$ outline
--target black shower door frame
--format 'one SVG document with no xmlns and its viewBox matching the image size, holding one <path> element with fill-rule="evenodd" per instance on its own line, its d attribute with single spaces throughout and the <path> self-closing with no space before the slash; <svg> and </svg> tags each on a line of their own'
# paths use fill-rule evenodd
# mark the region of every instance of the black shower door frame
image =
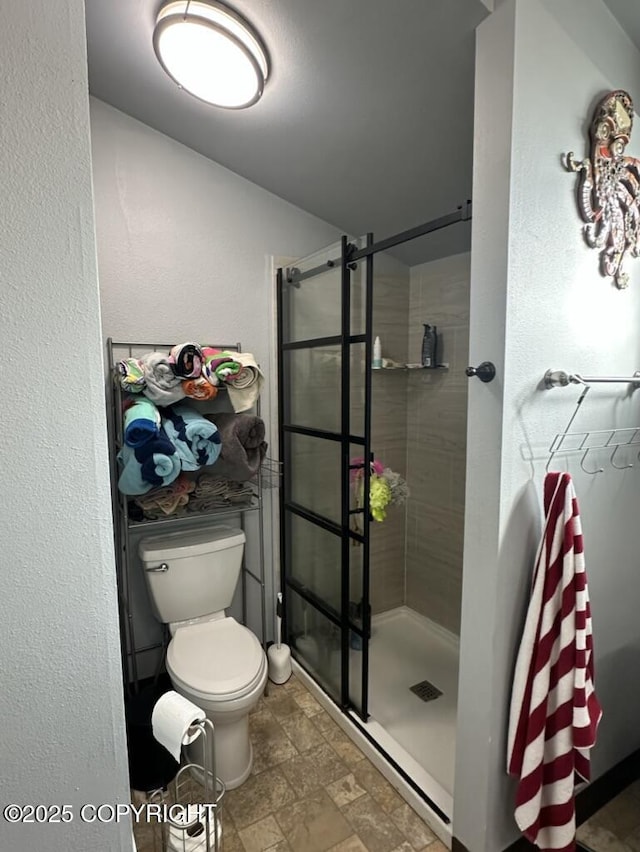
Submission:
<svg viewBox="0 0 640 852">
<path fill-rule="evenodd" d="M 364 318 L 364 333 L 352 334 L 351 323 L 352 274 L 356 271 L 358 247 L 342 236 L 340 257 L 304 272 L 293 269 L 277 269 L 277 320 L 279 455 L 283 467 L 280 494 L 280 552 L 283 601 L 283 630 L 286 641 L 293 646 L 289 635 L 287 595 L 292 591 L 339 629 L 341 638 L 340 691 L 339 704 L 344 711 L 353 710 L 365 722 L 368 717 L 368 638 L 370 634 L 369 574 L 370 522 L 370 464 L 351 464 L 352 446 L 362 447 L 362 459 L 371 459 L 371 392 L 373 253 L 365 255 Z M 291 419 L 291 384 L 286 353 L 291 351 L 339 345 L 341 356 L 340 430 L 334 432 L 295 424 Z M 287 444 L 291 434 L 305 435 L 320 440 L 340 443 L 340 524 L 297 503 L 292 498 L 290 453 Z M 298 516 L 340 539 L 340 610 L 336 610 L 295 578 L 292 569 L 292 516 Z M 292 291 L 304 281 L 335 267 L 341 268 L 340 335 L 290 342 L 290 302 Z M 364 402 L 363 435 L 351 435 L 351 347 L 364 345 Z M 350 607 L 351 577 L 350 550 L 356 544 L 362 548 L 362 603 L 359 622 L 353 619 Z M 362 656 L 360 703 L 357 707 L 351 699 L 350 668 L 350 642 L 353 635 L 359 636 Z M 352 509 L 350 495 L 352 470 L 363 470 L 363 498 L 361 506 Z M 353 514 L 359 515 L 359 533 L 350 528 Z M 373 244 L 373 234 L 367 234 L 364 250 Z M 294 656 L 304 669 L 304 657 L 297 657 L 293 647 Z"/>
<path fill-rule="evenodd" d="M 277 270 L 277 324 L 279 457 L 284 466 L 280 494 L 280 537 L 281 587 L 285 603 L 283 623 L 285 639 L 291 644 L 287 622 L 287 593 L 291 589 L 341 630 L 341 672 L 340 705 L 345 712 L 352 710 L 366 723 L 368 716 L 369 638 L 371 634 L 370 580 L 370 464 L 363 464 L 363 507 L 350 509 L 350 445 L 362 445 L 362 458 L 373 460 L 371 448 L 371 387 L 373 299 L 373 260 L 375 255 L 436 231 L 472 219 L 472 202 L 468 200 L 453 212 L 376 242 L 370 232 L 361 248 L 341 237 L 341 256 L 304 272 L 295 269 Z M 341 345 L 341 432 L 331 432 L 299 426 L 291 422 L 291 390 L 285 354 L 289 350 L 336 344 Z M 286 452 L 287 434 L 306 434 L 321 440 L 339 441 L 341 445 L 341 520 L 340 524 L 297 505 L 291 500 L 291 469 Z M 338 613 L 309 590 L 296 583 L 291 573 L 291 515 L 297 515 L 341 538 L 341 605 Z M 341 334 L 336 336 L 289 342 L 289 288 L 299 286 L 301 282 L 339 265 L 341 272 Z M 350 370 L 350 346 L 365 343 L 364 436 L 350 435 L 350 409 L 351 393 Z M 360 262 L 365 262 L 365 333 L 351 335 L 351 274 Z M 362 600 L 361 623 L 353 622 L 350 611 L 350 546 L 354 541 L 362 546 Z M 360 706 L 354 706 L 350 693 L 349 651 L 351 634 L 359 635 L 362 649 L 362 677 Z M 362 535 L 350 529 L 350 517 L 355 512 L 361 514 Z"/>
</svg>

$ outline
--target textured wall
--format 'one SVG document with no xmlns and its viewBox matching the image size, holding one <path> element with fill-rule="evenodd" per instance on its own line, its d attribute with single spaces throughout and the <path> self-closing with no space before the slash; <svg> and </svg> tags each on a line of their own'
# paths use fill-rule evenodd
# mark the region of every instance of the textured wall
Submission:
<svg viewBox="0 0 640 852">
<path fill-rule="evenodd" d="M 0 617 L 4 639 L 0 698 L 2 771 L 1 804 L 73 804 L 75 820 L 68 824 L 13 826 L 0 822 L 0 848 L 9 850 L 46 849 L 52 852 L 131 850 L 129 824 L 83 824 L 78 817 L 82 803 L 127 802 L 128 788 L 104 411 L 99 307 L 92 206 L 83 3 L 79 0 L 63 4 L 12 4 L 0 32 L 3 67 L 0 131 L 0 173 L 3 197 L 0 233 L 2 377 L 7 394 L 3 408 L 0 453 L 3 459 L 1 538 Z"/>
<path fill-rule="evenodd" d="M 579 389 L 542 390 L 539 382 L 548 367 L 596 375 L 633 373 L 640 361 L 640 264 L 632 261 L 630 288 L 622 293 L 598 273 L 598 255 L 584 243 L 575 202 L 576 176 L 563 171 L 561 154 L 571 149 L 581 156 L 586 144 L 585 132 L 595 100 L 608 90 L 621 87 L 633 93 L 640 79 L 640 56 L 599 0 L 542 3 L 536 0 L 508 0 L 480 27 L 478 44 L 474 205 L 471 286 L 471 362 L 495 360 L 499 376 L 491 385 L 470 382 L 460 695 L 458 725 L 454 832 L 473 852 L 492 852 L 505 848 L 518 832 L 512 819 L 513 785 L 505 775 L 505 745 L 510 685 L 536 547 L 541 533 L 541 493 L 547 449 L 555 433 L 563 429 L 575 407 Z M 575 458 L 566 464 L 574 479 L 583 518 L 586 563 L 593 610 L 597 689 L 605 711 L 593 757 L 594 778 L 640 746 L 640 650 L 637 510 L 640 486 L 637 468 L 623 472 L 610 468 L 608 453 L 587 462 L 602 462 L 606 473 L 590 477 Z M 574 424 L 577 430 L 637 425 L 640 421 L 640 398 L 615 385 L 595 387 L 586 399 Z M 633 135 L 628 154 L 639 156 L 640 143 Z M 617 463 L 637 460 L 620 452 Z"/>
<path fill-rule="evenodd" d="M 418 371 L 408 373 L 407 416 L 408 424 L 406 465 L 411 496 L 407 506 L 406 585 L 406 604 L 456 634 L 460 632 L 465 485 L 467 403 L 468 380 L 464 371 L 468 363 L 469 333 L 469 293 L 470 255 L 465 253 L 411 268 L 411 286 L 409 338 L 410 361 L 419 362 L 425 321 L 437 325 L 439 338 L 438 360 L 449 364 L 449 370 L 432 372 Z"/>
<path fill-rule="evenodd" d="M 91 99 L 91 126 L 102 325 L 104 337 L 145 342 L 193 340 L 226 343 L 241 342 L 245 350 L 252 351 L 267 373 L 261 404 L 273 452 L 278 436 L 271 428 L 270 412 L 276 412 L 273 307 L 272 255 L 294 257 L 306 255 L 334 240 L 338 232 L 332 227 L 96 99 Z M 157 641 L 160 634 L 138 572 L 134 570 L 136 585 L 134 593 L 138 647 Z M 269 598 L 271 592 L 270 493 L 266 492 L 266 570 Z M 250 564 L 256 570 L 257 540 L 249 530 L 247 549 Z M 155 662 L 148 653 L 141 661 L 143 675 L 153 673 Z M 268 610 L 268 628 L 273 622 L 271 604 Z M 249 582 L 250 595 L 258 587 Z"/>
</svg>

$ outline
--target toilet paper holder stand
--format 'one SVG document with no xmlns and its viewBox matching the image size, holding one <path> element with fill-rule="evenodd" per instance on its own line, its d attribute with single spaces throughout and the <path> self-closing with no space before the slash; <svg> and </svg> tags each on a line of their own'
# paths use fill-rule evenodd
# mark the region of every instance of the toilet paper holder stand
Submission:
<svg viewBox="0 0 640 852">
<path fill-rule="evenodd" d="M 202 742 L 203 763 L 188 762 L 182 765 L 167 790 L 156 790 L 148 795 L 148 803 L 160 805 L 161 818 L 154 825 L 154 852 L 220 852 L 221 828 L 219 811 L 225 792 L 225 785 L 216 775 L 214 724 L 207 718 L 194 724 L 188 728 L 189 739 L 197 735 L 193 742 Z"/>
</svg>

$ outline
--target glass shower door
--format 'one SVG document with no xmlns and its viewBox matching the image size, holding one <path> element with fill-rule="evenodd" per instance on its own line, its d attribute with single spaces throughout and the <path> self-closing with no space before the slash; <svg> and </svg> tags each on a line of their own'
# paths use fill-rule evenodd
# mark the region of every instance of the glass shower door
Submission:
<svg viewBox="0 0 640 852">
<path fill-rule="evenodd" d="M 279 435 L 283 474 L 281 497 L 281 553 L 285 610 L 284 631 L 294 657 L 342 708 L 354 708 L 363 719 L 367 714 L 367 678 L 369 617 L 368 558 L 369 521 L 368 488 L 369 470 L 363 459 L 370 458 L 371 258 L 357 264 L 348 261 L 352 245 L 344 236 L 341 242 L 278 273 Z"/>
</svg>

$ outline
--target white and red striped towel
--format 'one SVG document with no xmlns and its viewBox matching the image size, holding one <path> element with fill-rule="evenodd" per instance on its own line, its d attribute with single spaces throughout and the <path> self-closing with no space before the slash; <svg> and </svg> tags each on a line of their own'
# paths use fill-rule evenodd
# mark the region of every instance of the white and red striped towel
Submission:
<svg viewBox="0 0 640 852">
<path fill-rule="evenodd" d="M 590 779 L 589 751 L 594 744 L 602 711 L 594 690 L 592 627 L 583 549 L 582 532 L 577 501 L 570 475 L 566 473 L 548 473 L 544 485 L 545 527 L 535 566 L 530 601 L 516 666 L 512 693 L 508 745 L 508 772 L 519 779 L 516 797 L 515 819 L 523 834 L 543 851 L 568 852 L 575 850 L 575 817 L 574 796 L 575 784 Z"/>
</svg>

